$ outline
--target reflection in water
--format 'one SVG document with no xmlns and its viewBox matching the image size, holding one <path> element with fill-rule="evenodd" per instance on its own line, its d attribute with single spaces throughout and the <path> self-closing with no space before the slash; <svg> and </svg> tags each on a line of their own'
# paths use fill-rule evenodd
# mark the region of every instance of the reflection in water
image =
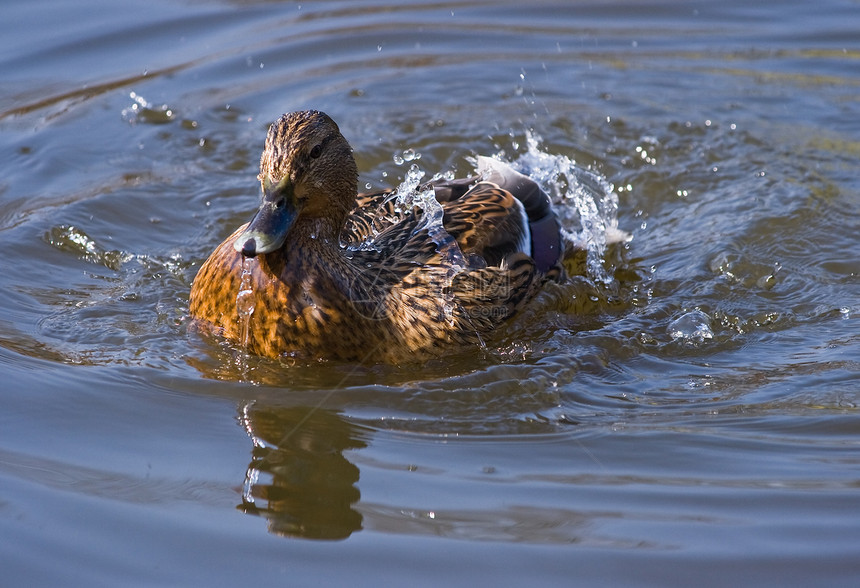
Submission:
<svg viewBox="0 0 860 588">
<path fill-rule="evenodd" d="M 361 498 L 356 484 L 360 473 L 358 467 L 344 457 L 343 450 L 366 447 L 363 429 L 349 423 L 333 412 L 313 407 L 265 406 L 253 401 L 242 407 L 241 419 L 254 444 L 251 461 L 246 472 L 241 510 L 268 518 L 270 531 L 275 534 L 316 539 L 343 539 L 362 528 L 362 515 L 352 507 Z"/>
</svg>

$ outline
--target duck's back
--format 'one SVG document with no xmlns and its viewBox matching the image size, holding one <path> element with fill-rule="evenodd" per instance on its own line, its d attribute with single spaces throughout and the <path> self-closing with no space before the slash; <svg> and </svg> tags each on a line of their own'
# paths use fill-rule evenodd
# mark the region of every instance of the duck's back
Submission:
<svg viewBox="0 0 860 588">
<path fill-rule="evenodd" d="M 560 226 L 549 197 L 536 182 L 496 159 L 478 156 L 478 175 L 461 179 L 432 181 L 420 187 L 419 192 L 432 189 L 444 212 L 442 226 L 456 241 L 465 257 L 481 265 L 499 266 L 508 255 L 520 252 L 533 259 L 538 272 L 552 279 L 559 280 L 563 273 L 563 247 Z M 413 208 L 403 208 L 393 190 L 358 194 L 355 208 L 348 218 L 341 237 L 342 243 L 351 248 L 370 247 L 393 236 L 401 239 L 400 244 L 388 243 L 384 246 L 393 249 L 402 246 L 421 221 L 421 211 Z M 399 229 L 391 231 L 393 225 L 400 225 Z"/>
</svg>

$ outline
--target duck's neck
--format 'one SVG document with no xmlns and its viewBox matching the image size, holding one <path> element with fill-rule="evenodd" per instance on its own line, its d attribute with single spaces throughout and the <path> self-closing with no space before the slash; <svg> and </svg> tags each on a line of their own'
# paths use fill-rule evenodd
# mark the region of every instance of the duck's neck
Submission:
<svg viewBox="0 0 860 588">
<path fill-rule="evenodd" d="M 299 218 L 291 229 L 287 241 L 302 246 L 308 246 L 315 247 L 321 244 L 324 245 L 331 242 L 337 243 L 341 227 L 336 225 L 331 219 L 325 218 Z"/>
<path fill-rule="evenodd" d="M 340 226 L 335 226 L 330 219 L 320 218 L 299 218 L 291 229 L 279 255 L 281 262 L 296 272 L 303 273 L 310 271 L 319 272 L 328 270 L 342 261 L 340 253 L 339 240 Z"/>
</svg>

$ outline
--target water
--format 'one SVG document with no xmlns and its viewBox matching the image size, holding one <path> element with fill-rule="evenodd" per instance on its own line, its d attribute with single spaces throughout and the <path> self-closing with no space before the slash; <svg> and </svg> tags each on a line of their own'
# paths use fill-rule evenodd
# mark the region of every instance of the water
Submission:
<svg viewBox="0 0 860 588">
<path fill-rule="evenodd" d="M 13 2 L 0 18 L 0 247 L 0 371 L 0 566 L 8 585 L 218 585 L 286 583 L 301 585 L 854 585 L 860 572 L 860 384 L 858 378 L 860 119 L 856 2 L 693 3 L 345 2 Z M 411 367 L 262 360 L 187 325 L 190 281 L 213 248 L 251 215 L 257 203 L 256 169 L 267 125 L 284 111 L 312 107 L 331 113 L 356 151 L 363 187 L 397 187 L 415 164 L 426 174 L 471 174 L 470 156 L 495 155 L 522 167 L 544 158 L 573 172 L 545 177 L 570 235 L 592 248 L 573 262 L 583 276 L 549 288 L 520 318 L 479 349 Z M 601 226 L 615 219 L 633 240 L 603 248 Z"/>
<path fill-rule="evenodd" d="M 239 290 L 236 299 L 236 304 L 238 319 L 240 323 L 240 343 L 243 348 L 247 348 L 248 342 L 250 324 L 253 314 L 255 308 L 253 292 L 251 261 L 247 259 L 243 259 Z"/>
</svg>

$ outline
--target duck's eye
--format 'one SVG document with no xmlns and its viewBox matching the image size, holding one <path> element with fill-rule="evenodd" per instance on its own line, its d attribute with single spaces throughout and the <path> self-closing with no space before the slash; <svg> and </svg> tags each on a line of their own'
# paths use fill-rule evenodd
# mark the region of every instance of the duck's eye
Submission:
<svg viewBox="0 0 860 588">
<path fill-rule="evenodd" d="M 322 150 L 322 146 L 318 144 L 313 147 L 310 152 L 310 157 L 316 159 L 314 158 L 318 158 L 321 154 Z"/>
</svg>

